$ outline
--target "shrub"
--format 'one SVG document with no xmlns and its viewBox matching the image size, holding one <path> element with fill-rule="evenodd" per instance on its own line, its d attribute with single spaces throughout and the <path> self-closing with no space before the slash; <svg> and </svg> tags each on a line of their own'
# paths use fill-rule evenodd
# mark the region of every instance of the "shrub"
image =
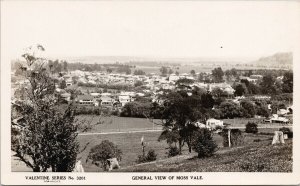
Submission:
<svg viewBox="0 0 300 186">
<path fill-rule="evenodd" d="M 153 149 L 150 149 L 147 154 L 147 156 L 146 156 L 148 161 L 155 161 L 157 157 L 157 155 Z"/>
<path fill-rule="evenodd" d="M 197 131 L 196 131 L 193 136 L 192 147 L 192 149 L 198 153 L 198 158 L 207 157 L 212 156 L 217 149 L 217 145 L 215 141 L 213 139 L 211 131 L 210 131 L 207 129 L 201 129 Z"/>
<path fill-rule="evenodd" d="M 180 151 L 179 151 L 178 147 L 174 146 L 175 147 L 170 147 L 168 153 L 168 157 L 173 157 L 178 155 L 179 153 L 180 155 Z"/>
<path fill-rule="evenodd" d="M 278 130 L 283 132 L 283 133 L 288 135 L 288 138 L 293 138 L 293 133 L 290 129 L 286 127 L 283 127 Z"/>
<path fill-rule="evenodd" d="M 121 115 L 120 114 L 118 109 L 114 110 L 111 112 L 111 115 L 117 116 Z"/>
<path fill-rule="evenodd" d="M 108 169 L 107 159 L 112 158 L 117 158 L 119 162 L 121 159 L 122 151 L 115 145 L 111 142 L 107 140 L 105 140 L 100 143 L 100 144 L 93 147 L 91 149 L 88 156 L 87 161 L 90 159 L 91 161 L 92 159 L 92 163 L 103 168 L 104 171 L 107 171 Z M 100 165 L 99 163 L 100 161 Z"/>
<path fill-rule="evenodd" d="M 246 125 L 245 133 L 246 132 L 247 133 L 251 133 L 256 134 L 258 131 L 257 124 L 253 122 L 248 122 Z"/>
<path fill-rule="evenodd" d="M 155 161 L 157 157 L 157 155 L 153 149 L 150 149 L 147 154 L 146 156 L 140 155 L 138 155 L 138 159 L 135 161 L 138 163 L 143 163 L 148 162 Z"/>
</svg>

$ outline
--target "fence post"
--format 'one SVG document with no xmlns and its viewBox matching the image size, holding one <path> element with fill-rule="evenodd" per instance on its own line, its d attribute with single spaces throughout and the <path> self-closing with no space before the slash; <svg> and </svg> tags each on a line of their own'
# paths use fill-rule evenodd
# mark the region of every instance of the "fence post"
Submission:
<svg viewBox="0 0 300 186">
<path fill-rule="evenodd" d="M 230 148 L 231 146 L 231 135 L 230 132 L 231 134 L 231 129 L 228 129 L 228 144 Z"/>
</svg>

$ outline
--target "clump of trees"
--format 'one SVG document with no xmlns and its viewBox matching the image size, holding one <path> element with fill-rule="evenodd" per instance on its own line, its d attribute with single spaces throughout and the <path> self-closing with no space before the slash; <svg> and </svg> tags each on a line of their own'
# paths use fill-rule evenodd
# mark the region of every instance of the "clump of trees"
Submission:
<svg viewBox="0 0 300 186">
<path fill-rule="evenodd" d="M 140 97 L 139 99 L 138 97 L 136 101 L 130 102 L 126 104 L 125 105 L 122 109 L 120 115 L 122 117 L 131 117 L 144 118 L 148 118 L 150 117 L 150 113 L 152 105 L 151 99 L 145 98 Z"/>
<path fill-rule="evenodd" d="M 126 75 L 131 74 L 131 70 L 130 67 L 132 66 L 126 65 L 120 65 L 122 64 L 118 65 L 117 70 L 117 72 L 121 73 L 125 73 L 128 74 Z"/>
<path fill-rule="evenodd" d="M 145 75 L 146 73 L 142 70 L 139 69 L 134 71 L 134 75 Z"/>
<path fill-rule="evenodd" d="M 104 140 L 99 144 L 91 148 L 91 149 L 87 158 L 87 162 L 88 160 L 92 160 L 92 163 L 96 165 L 97 166 L 101 167 L 104 171 L 108 171 L 108 164 L 107 159 L 113 158 L 117 158 L 118 161 L 121 161 L 122 155 L 122 151 L 113 143 L 108 140 Z"/>
<path fill-rule="evenodd" d="M 136 87 L 142 86 L 143 84 L 143 82 L 138 80 L 138 81 L 135 82 L 134 85 Z"/>
<path fill-rule="evenodd" d="M 161 74 L 162 76 L 166 76 L 168 73 L 168 68 L 164 66 L 163 65 L 160 69 Z"/>
<path fill-rule="evenodd" d="M 44 51 L 44 49 L 41 45 L 37 45 L 37 47 L 24 54 L 23 56 L 26 61 L 26 65 L 24 74 L 25 78 L 29 80 L 29 84 L 25 89 L 28 96 L 26 102 L 21 101 L 12 105 L 13 112 L 11 120 L 12 120 L 12 130 L 16 132 L 12 134 L 14 139 L 12 146 L 16 157 L 23 162 L 35 172 L 45 172 L 50 169 L 54 172 L 68 172 L 72 171 L 75 165 L 79 146 L 77 140 L 77 126 L 74 122 L 74 111 L 72 105 L 68 105 L 67 108 L 62 111 L 58 109 L 58 104 L 57 99 L 54 95 L 54 81 L 49 75 L 49 73 L 45 67 L 46 60 L 35 56 L 34 54 L 38 52 Z"/>
<path fill-rule="evenodd" d="M 134 87 L 129 84 L 105 84 L 97 83 L 99 84 L 83 83 L 79 82 L 78 85 L 78 86 L 89 87 L 94 87 L 106 89 L 110 89 L 123 90 L 129 91 L 133 89 L 133 88 Z"/>
<path fill-rule="evenodd" d="M 223 79 L 224 73 L 221 67 L 219 67 L 212 70 L 213 81 L 216 83 L 220 83 L 224 81 Z"/>
<path fill-rule="evenodd" d="M 206 92 L 200 96 L 195 94 L 189 96 L 185 90 L 180 90 L 176 92 L 167 92 L 162 95 L 160 99 L 164 100 L 162 104 L 156 104 L 154 103 L 151 109 L 151 117 L 162 118 L 164 130 L 158 140 L 166 140 L 169 145 L 174 145 L 179 147 L 179 151 L 181 154 L 181 150 L 184 144 L 187 144 L 190 153 L 192 150 L 192 143 L 194 134 L 199 128 L 192 124 L 197 121 L 202 121 L 203 123 L 207 119 L 211 117 L 213 113 L 212 110 L 213 105 L 210 94 Z"/>
<path fill-rule="evenodd" d="M 64 71 L 68 71 L 68 65 L 67 61 L 62 61 L 56 60 L 52 61 L 54 60 L 49 60 L 48 63 L 48 68 L 49 68 L 51 73 L 57 73 L 57 74 Z"/>
<path fill-rule="evenodd" d="M 174 73 L 174 72 L 171 68 L 164 66 L 163 65 L 160 69 L 161 74 L 162 76 L 166 76 L 166 75 Z"/>
</svg>

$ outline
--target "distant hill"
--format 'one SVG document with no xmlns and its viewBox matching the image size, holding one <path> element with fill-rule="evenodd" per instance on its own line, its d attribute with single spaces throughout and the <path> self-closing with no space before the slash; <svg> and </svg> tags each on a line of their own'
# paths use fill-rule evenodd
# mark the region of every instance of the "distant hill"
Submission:
<svg viewBox="0 0 300 186">
<path fill-rule="evenodd" d="M 254 65 L 257 66 L 274 67 L 292 67 L 293 63 L 293 54 L 290 52 L 283 53 L 283 52 L 281 53 L 277 53 L 271 56 L 263 57 L 260 58 L 256 61 L 250 63 Z"/>
<path fill-rule="evenodd" d="M 61 59 L 66 60 L 69 62 L 93 63 L 101 63 L 99 64 L 114 63 L 118 62 L 121 63 L 141 63 L 145 62 L 166 63 L 179 63 L 183 64 L 188 63 L 197 63 L 195 64 L 204 63 L 212 63 L 210 62 L 219 63 L 223 63 L 230 62 L 237 63 L 249 61 L 250 60 L 238 58 L 214 58 L 188 57 L 184 58 L 160 57 L 149 57 L 127 56 L 85 56 L 83 57 L 68 57 L 58 58 Z"/>
</svg>

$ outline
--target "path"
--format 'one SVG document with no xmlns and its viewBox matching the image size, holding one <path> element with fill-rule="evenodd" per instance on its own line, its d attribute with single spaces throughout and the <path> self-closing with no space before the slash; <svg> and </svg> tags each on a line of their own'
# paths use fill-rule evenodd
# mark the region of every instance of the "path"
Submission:
<svg viewBox="0 0 300 186">
<path fill-rule="evenodd" d="M 144 130 L 128 131 L 124 131 L 108 132 L 103 132 L 87 133 L 80 133 L 77 135 L 81 136 L 96 135 L 103 135 L 116 134 L 120 134 L 137 133 L 154 132 L 160 132 L 164 130 L 161 129 L 159 130 Z M 267 128 L 273 129 L 285 127 L 290 128 L 292 128 L 292 125 L 288 125 L 284 126 L 280 126 L 264 127 L 256 127 L 259 129 L 269 129 Z M 245 127 L 241 127 L 243 126 L 239 127 L 229 127 L 227 128 L 234 129 L 245 129 Z"/>
<path fill-rule="evenodd" d="M 103 132 L 87 133 L 81 133 L 77 134 L 80 136 L 91 135 L 101 135 L 116 134 L 121 134 L 134 133 L 138 133 L 153 132 L 160 132 L 164 130 L 142 130 L 140 131 L 126 131 L 118 132 L 120 131 L 112 132 Z"/>
</svg>

